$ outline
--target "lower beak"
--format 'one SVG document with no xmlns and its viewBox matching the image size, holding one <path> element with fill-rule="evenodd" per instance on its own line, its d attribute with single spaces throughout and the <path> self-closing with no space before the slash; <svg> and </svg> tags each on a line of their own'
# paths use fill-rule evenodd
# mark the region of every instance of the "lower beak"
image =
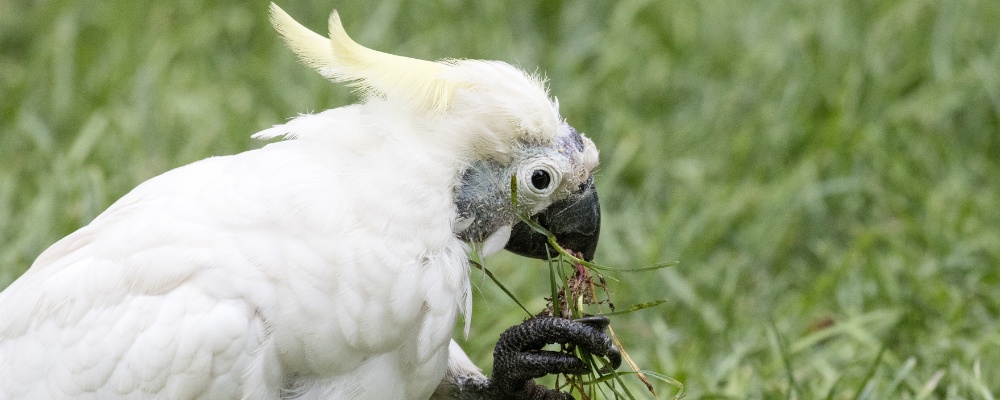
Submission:
<svg viewBox="0 0 1000 400">
<path fill-rule="evenodd" d="M 589 261 L 593 259 L 598 242 L 600 227 L 600 209 L 597 193 L 591 177 L 575 192 L 564 199 L 554 203 L 533 217 L 539 224 L 554 234 L 558 243 L 566 250 L 580 253 L 583 259 Z M 520 255 L 544 260 L 556 255 L 555 251 L 548 248 L 547 236 L 540 234 L 522 221 L 513 226 L 510 239 L 505 247 L 507 250 Z"/>
</svg>

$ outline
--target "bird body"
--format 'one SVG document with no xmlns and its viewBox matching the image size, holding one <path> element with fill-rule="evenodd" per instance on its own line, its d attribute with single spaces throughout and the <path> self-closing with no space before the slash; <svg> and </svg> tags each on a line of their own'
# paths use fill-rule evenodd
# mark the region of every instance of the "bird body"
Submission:
<svg viewBox="0 0 1000 400">
<path fill-rule="evenodd" d="M 447 378 L 479 374 L 451 338 L 458 316 L 470 309 L 468 252 L 473 249 L 487 255 L 506 246 L 518 212 L 533 215 L 555 203 L 593 192 L 591 173 L 598 160 L 593 144 L 563 123 L 540 80 L 502 62 L 469 60 L 436 62 L 400 58 L 357 46 L 343 31 L 335 12 L 331 19 L 331 39 L 313 34 L 272 4 L 272 20 L 303 60 L 333 80 L 354 82 L 363 91 L 364 102 L 294 119 L 254 135 L 262 139 L 285 138 L 259 149 L 207 159 L 174 169 L 141 184 L 87 225 L 46 249 L 24 275 L 0 294 L 0 398 L 341 399 L 427 399 Z M 511 203 L 511 176 L 521 185 Z"/>
<path fill-rule="evenodd" d="M 167 172 L 140 185 L 88 225 L 50 247 L 24 276 L 0 294 L 5 316 L 0 321 L 1 388 L 16 397 L 43 398 L 86 393 L 133 393 L 140 397 L 156 393 L 175 399 L 203 393 L 206 398 L 227 398 L 219 393 L 236 393 L 242 379 L 257 374 L 262 394 L 303 385 L 324 385 L 310 376 L 344 380 L 344 393 L 387 388 L 393 385 L 364 385 L 363 373 L 349 374 L 369 364 L 380 371 L 427 371 L 392 398 L 427 397 L 443 374 L 448 344 L 458 313 L 464 309 L 469 289 L 465 245 L 450 232 L 454 211 L 449 184 L 457 164 L 442 163 L 420 140 L 406 140 L 406 132 L 380 130 L 374 120 L 366 132 L 338 131 L 338 125 L 361 120 L 363 107 L 350 107 L 303 117 L 289 125 L 309 126 L 322 135 L 309 135 L 235 155 L 211 158 Z M 298 375 L 303 382 L 268 382 L 268 376 Z M 356 152 L 358 141 L 377 151 Z M 164 360 L 165 365 L 148 365 L 150 360 Z M 284 371 L 268 371 L 279 364 Z"/>
</svg>

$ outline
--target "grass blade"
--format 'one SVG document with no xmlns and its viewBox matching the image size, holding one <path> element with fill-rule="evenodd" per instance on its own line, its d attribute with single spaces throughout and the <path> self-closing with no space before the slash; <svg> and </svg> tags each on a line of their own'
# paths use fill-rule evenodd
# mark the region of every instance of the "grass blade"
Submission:
<svg viewBox="0 0 1000 400">
<path fill-rule="evenodd" d="M 530 316 L 534 315 L 515 297 L 513 293 L 508 290 L 494 275 L 491 271 L 486 268 L 480 263 L 474 260 L 470 260 L 470 263 L 475 267 L 481 270 L 509 297 L 523 310 Z"/>
</svg>

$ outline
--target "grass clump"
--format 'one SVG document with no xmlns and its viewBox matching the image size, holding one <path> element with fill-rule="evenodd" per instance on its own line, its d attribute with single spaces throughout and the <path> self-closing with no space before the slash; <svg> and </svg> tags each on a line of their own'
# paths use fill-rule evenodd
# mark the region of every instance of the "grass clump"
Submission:
<svg viewBox="0 0 1000 400">
<path fill-rule="evenodd" d="M 627 269 L 611 268 L 583 259 L 581 255 L 566 249 L 558 241 L 554 234 L 526 215 L 518 214 L 521 221 L 547 238 L 548 245 L 545 250 L 553 252 L 548 255 L 549 285 L 549 295 L 545 309 L 536 315 L 531 312 L 483 265 L 481 257 L 477 256 L 472 261 L 474 266 L 482 271 L 515 303 L 531 318 L 544 315 L 576 320 L 594 316 L 622 315 L 662 304 L 666 300 L 658 300 L 637 304 L 618 310 L 612 301 L 606 279 L 601 272 L 639 272 L 656 270 L 677 264 L 676 262 L 662 263 L 649 268 Z M 563 374 L 555 379 L 554 385 L 555 389 L 569 392 L 583 399 L 609 398 L 614 399 L 636 399 L 621 377 L 628 375 L 636 377 L 654 398 L 657 392 L 647 376 L 651 376 L 677 388 L 675 399 L 682 397 L 683 383 L 659 373 L 640 369 L 630 356 L 615 333 L 612 326 L 607 326 L 610 336 L 630 371 L 618 372 L 606 357 L 596 357 L 583 349 L 563 346 L 562 351 L 572 353 L 590 366 L 589 372 L 581 375 Z M 511 202 L 516 210 L 518 201 L 516 176 L 511 176 Z"/>
</svg>

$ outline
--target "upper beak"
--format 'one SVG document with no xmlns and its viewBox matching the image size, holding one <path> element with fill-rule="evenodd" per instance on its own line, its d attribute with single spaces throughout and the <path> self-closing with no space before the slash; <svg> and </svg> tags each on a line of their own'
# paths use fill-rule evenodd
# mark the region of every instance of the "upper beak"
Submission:
<svg viewBox="0 0 1000 400">
<path fill-rule="evenodd" d="M 600 227 L 600 208 L 596 189 L 593 183 L 593 178 L 589 178 L 580 188 L 565 199 L 556 202 L 532 217 L 540 224 L 554 234 L 558 243 L 565 249 L 580 253 L 583 259 L 589 261 L 593 259 L 598 242 Z M 513 226 L 510 239 L 505 247 L 507 250 L 520 255 L 544 260 L 556 255 L 555 251 L 548 249 L 547 236 L 540 234 L 522 221 Z"/>
</svg>

